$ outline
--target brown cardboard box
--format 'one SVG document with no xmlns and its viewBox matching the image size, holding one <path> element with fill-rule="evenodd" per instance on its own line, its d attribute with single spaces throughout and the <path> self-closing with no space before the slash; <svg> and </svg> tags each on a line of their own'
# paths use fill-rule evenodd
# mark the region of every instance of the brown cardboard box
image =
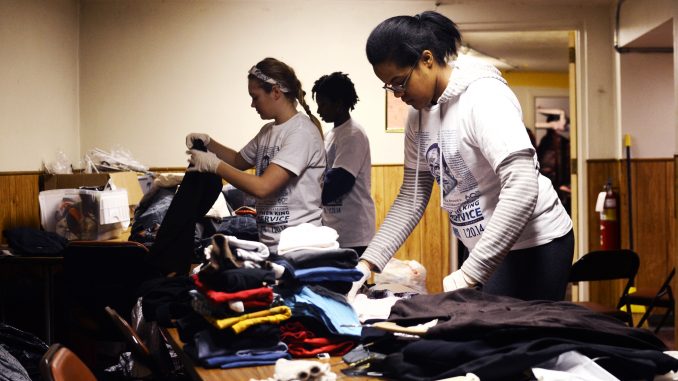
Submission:
<svg viewBox="0 0 678 381">
<path fill-rule="evenodd" d="M 126 189 L 128 194 L 128 200 L 130 207 L 136 206 L 144 195 L 139 182 L 137 173 L 133 172 L 106 172 L 108 173 L 88 174 L 83 173 L 69 174 L 43 175 L 42 179 L 41 190 L 66 189 L 85 187 L 98 187 L 106 185 L 109 181 L 114 185 L 114 189 Z"/>
</svg>

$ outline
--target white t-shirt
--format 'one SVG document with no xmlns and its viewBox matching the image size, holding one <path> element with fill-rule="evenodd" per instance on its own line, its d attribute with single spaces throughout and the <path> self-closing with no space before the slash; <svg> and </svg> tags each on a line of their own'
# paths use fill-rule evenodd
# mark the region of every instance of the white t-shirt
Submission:
<svg viewBox="0 0 678 381">
<path fill-rule="evenodd" d="M 517 151 L 530 150 L 534 153 L 535 171 L 537 167 L 537 157 L 528 137 L 523 123 L 520 105 L 514 94 L 498 75 L 481 71 L 477 66 L 465 67 L 464 61 L 456 63 L 447 88 L 436 104 L 429 109 L 421 110 L 421 127 L 418 112 L 412 109 L 408 116 L 405 145 L 405 166 L 430 171 L 439 183 L 442 176 L 442 207 L 448 211 L 454 234 L 469 250 L 473 249 L 489 222 L 499 199 L 501 184 L 495 170 L 506 157 Z M 511 250 L 534 247 L 551 241 L 566 234 L 572 227 L 571 220 L 558 200 L 556 193 L 548 179 L 539 174 L 539 190 L 537 204 L 522 234 Z M 417 142 L 419 142 L 419 157 L 417 157 Z"/>
<path fill-rule="evenodd" d="M 266 199 L 257 199 L 256 204 L 258 233 L 260 241 L 275 250 L 279 240 L 280 232 L 289 226 L 295 226 L 305 222 L 321 227 L 321 195 L 322 177 L 326 164 L 322 137 L 317 128 L 306 115 L 298 113 L 283 124 L 277 125 L 272 122 L 265 125 L 260 131 L 239 153 L 249 163 L 255 167 L 257 176 L 261 176 L 270 163 L 274 163 L 297 175 L 290 180 L 286 186 L 275 195 Z"/>
<path fill-rule="evenodd" d="M 352 189 L 329 204 L 323 206 L 323 223 L 335 229 L 339 235 L 338 241 L 341 247 L 352 247 L 367 246 L 375 233 L 375 207 L 370 193 L 371 187 L 371 159 L 369 141 L 362 127 L 349 117 L 349 120 L 327 132 L 325 138 L 325 147 L 327 154 L 327 168 L 342 168 L 355 177 L 355 182 Z"/>
</svg>

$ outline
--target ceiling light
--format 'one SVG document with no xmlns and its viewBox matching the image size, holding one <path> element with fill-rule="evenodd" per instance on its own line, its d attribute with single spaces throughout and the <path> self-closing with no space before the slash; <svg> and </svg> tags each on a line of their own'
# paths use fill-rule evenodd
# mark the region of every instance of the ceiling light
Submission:
<svg viewBox="0 0 678 381">
<path fill-rule="evenodd" d="M 473 57 L 482 61 L 490 64 L 494 66 L 500 70 L 515 70 L 518 68 L 510 64 L 503 59 L 491 56 L 478 51 L 472 48 L 468 45 L 462 45 L 459 50 L 458 55 L 463 56 Z"/>
</svg>

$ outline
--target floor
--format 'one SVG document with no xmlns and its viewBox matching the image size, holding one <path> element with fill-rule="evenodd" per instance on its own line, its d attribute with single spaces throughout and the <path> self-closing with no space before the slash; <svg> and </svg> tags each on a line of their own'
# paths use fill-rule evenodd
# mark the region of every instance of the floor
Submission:
<svg viewBox="0 0 678 381">
<path fill-rule="evenodd" d="M 676 350 L 677 348 L 675 342 L 675 328 L 674 326 L 675 322 L 673 318 L 673 314 L 671 314 L 666 322 L 662 326 L 657 334 L 658 337 L 662 340 L 669 350 Z M 661 315 L 653 315 L 649 319 L 648 323 L 644 324 L 644 327 L 653 331 L 661 319 Z M 634 313 L 634 322 L 638 322 L 640 316 L 636 316 Z"/>
<path fill-rule="evenodd" d="M 675 339 L 675 330 L 673 326 L 664 325 L 659 331 L 657 335 L 664 343 L 670 350 L 676 350 Z"/>
</svg>

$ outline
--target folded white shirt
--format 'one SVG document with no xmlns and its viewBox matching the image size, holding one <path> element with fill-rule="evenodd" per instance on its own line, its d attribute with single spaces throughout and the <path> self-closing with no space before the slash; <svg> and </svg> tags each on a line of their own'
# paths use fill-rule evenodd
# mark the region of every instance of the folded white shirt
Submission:
<svg viewBox="0 0 678 381">
<path fill-rule="evenodd" d="M 269 255 L 269 250 L 267 246 L 261 242 L 239 239 L 234 236 L 227 236 L 230 248 L 235 249 L 237 257 L 242 260 L 248 260 L 256 262 L 262 262 L 268 259 Z"/>
<path fill-rule="evenodd" d="M 338 234 L 335 229 L 327 226 L 318 226 L 308 223 L 302 223 L 302 224 L 284 229 L 281 233 L 278 248 L 278 254 L 283 255 L 288 252 L 304 249 L 313 249 L 330 250 L 339 248 L 338 238 Z"/>
</svg>

